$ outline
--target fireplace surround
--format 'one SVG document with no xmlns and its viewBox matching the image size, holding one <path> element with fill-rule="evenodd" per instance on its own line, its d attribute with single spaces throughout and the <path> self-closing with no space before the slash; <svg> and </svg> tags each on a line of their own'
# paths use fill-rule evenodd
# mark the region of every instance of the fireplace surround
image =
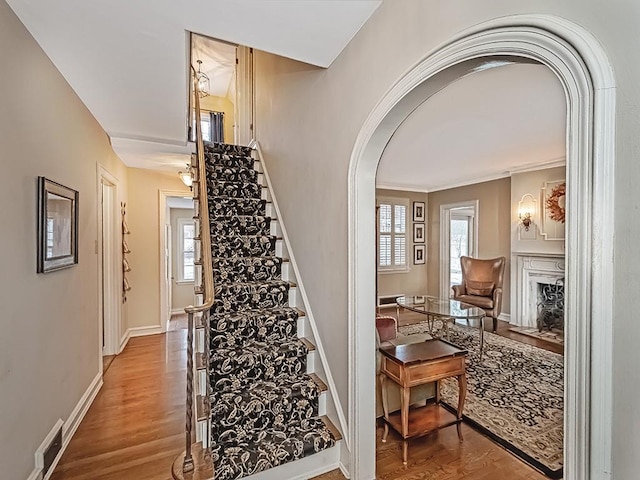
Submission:
<svg viewBox="0 0 640 480">
<path fill-rule="evenodd" d="M 553 286 L 546 289 L 551 295 L 558 295 L 557 286 L 564 286 L 565 268 L 565 260 L 563 254 L 555 254 L 519 253 L 514 255 L 512 265 L 516 266 L 515 292 L 513 298 L 516 304 L 512 308 L 511 323 L 522 327 L 539 328 L 538 317 L 540 308 L 541 294 L 545 285 Z M 551 323 L 551 316 L 560 317 L 557 309 L 547 316 L 547 321 Z M 559 322 L 556 318 L 553 326 L 558 326 Z M 542 325 L 546 327 L 545 321 Z"/>
</svg>

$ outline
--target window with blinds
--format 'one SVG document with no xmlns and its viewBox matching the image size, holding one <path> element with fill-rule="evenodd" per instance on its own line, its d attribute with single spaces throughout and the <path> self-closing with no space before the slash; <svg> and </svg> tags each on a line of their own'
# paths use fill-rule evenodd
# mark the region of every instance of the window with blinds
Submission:
<svg viewBox="0 0 640 480">
<path fill-rule="evenodd" d="M 408 270 L 407 251 L 407 238 L 406 233 L 407 217 L 407 213 L 409 209 L 409 199 L 404 199 L 379 198 L 378 203 L 378 266 L 379 270 Z"/>
</svg>

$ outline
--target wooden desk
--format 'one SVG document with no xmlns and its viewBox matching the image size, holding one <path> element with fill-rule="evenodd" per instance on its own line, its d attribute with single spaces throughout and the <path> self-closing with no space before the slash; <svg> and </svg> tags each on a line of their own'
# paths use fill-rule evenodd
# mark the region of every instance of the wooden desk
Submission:
<svg viewBox="0 0 640 480">
<path fill-rule="evenodd" d="M 465 358 L 468 352 L 446 341 L 438 338 L 419 343 L 395 346 L 381 347 L 382 361 L 380 376 L 384 414 L 385 428 L 382 440 L 385 443 L 390 426 L 403 436 L 403 463 L 407 464 L 408 439 L 422 436 L 444 427 L 456 425 L 459 439 L 463 440 L 461 428 L 462 415 L 466 392 Z M 456 416 L 440 405 L 440 380 L 456 376 L 459 386 L 458 410 Z M 419 408 L 409 409 L 410 387 L 436 381 L 436 402 Z M 402 388 L 400 412 L 388 413 L 388 404 L 387 381 L 389 378 Z"/>
</svg>

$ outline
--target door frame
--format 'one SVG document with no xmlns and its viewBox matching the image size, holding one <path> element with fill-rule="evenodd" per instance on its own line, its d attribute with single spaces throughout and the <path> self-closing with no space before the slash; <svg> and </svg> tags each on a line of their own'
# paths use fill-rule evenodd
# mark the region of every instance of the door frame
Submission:
<svg viewBox="0 0 640 480">
<path fill-rule="evenodd" d="M 614 199 L 616 84 L 611 64 L 598 40 L 581 26 L 556 16 L 526 14 L 499 18 L 471 27 L 435 49 L 394 83 L 374 107 L 357 136 L 350 160 L 348 190 L 349 423 L 350 466 L 352 478 L 375 479 L 375 406 L 371 399 L 375 397 L 375 330 L 372 320 L 375 314 L 374 222 L 376 170 L 383 150 L 395 130 L 411 111 L 439 89 L 470 73 L 488 57 L 506 55 L 529 62 L 533 59 L 549 67 L 564 85 L 567 102 L 567 264 L 566 312 L 564 478 L 568 480 L 610 478 L 612 451 L 612 381 L 614 253 Z"/>
<path fill-rule="evenodd" d="M 102 356 L 119 354 L 120 346 L 120 336 L 122 312 L 121 294 L 122 276 L 122 268 L 117 267 L 122 264 L 122 252 L 121 227 L 119 205 L 119 180 L 102 166 L 97 164 L 97 214 L 98 222 L 96 246 L 96 253 L 98 257 L 98 300 L 100 369 L 102 372 Z M 110 186 L 113 190 L 109 229 L 105 233 L 105 223 L 103 201 L 103 184 Z M 113 310 L 107 319 L 104 315 L 104 304 L 110 304 Z M 104 234 L 111 236 L 109 243 L 104 241 Z"/>
<path fill-rule="evenodd" d="M 168 308 L 167 290 L 167 280 L 164 274 L 167 268 L 164 253 L 167 247 L 165 239 L 165 225 L 167 218 L 167 198 L 172 197 L 186 197 L 190 192 L 169 190 L 159 190 L 159 229 L 158 234 L 160 247 L 159 251 L 160 279 L 159 285 L 160 291 L 160 324 L 163 333 L 169 329 L 169 323 L 171 316 L 171 312 Z"/>
<path fill-rule="evenodd" d="M 440 228 L 439 271 L 440 275 L 439 296 L 442 297 L 448 296 L 450 289 L 449 285 L 450 277 L 450 232 L 451 210 L 459 208 L 470 208 L 474 210 L 474 217 L 472 237 L 472 256 L 477 258 L 478 252 L 478 228 L 479 206 L 479 200 L 467 201 L 440 205 Z"/>
</svg>

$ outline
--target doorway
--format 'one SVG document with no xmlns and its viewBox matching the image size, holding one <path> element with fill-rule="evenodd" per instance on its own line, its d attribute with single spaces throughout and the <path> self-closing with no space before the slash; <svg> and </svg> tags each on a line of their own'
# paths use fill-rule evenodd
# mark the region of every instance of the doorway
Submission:
<svg viewBox="0 0 640 480">
<path fill-rule="evenodd" d="M 172 330 L 171 321 L 174 316 L 180 316 L 184 314 L 184 308 L 194 303 L 195 269 L 194 265 L 195 255 L 195 243 L 193 239 L 195 234 L 195 226 L 193 217 L 195 212 L 193 198 L 181 192 L 169 191 L 160 191 L 160 228 L 159 235 L 161 247 L 161 302 L 161 323 L 164 330 Z"/>
<path fill-rule="evenodd" d="M 374 327 L 371 321 L 375 314 L 374 269 L 371 259 L 375 257 L 374 240 L 375 173 L 383 148 L 397 127 L 414 108 L 439 89 L 470 73 L 491 55 L 509 55 L 524 61 L 534 59 L 552 70 L 563 84 L 568 106 L 567 129 L 567 190 L 570 194 L 567 222 L 567 250 L 572 253 L 567 262 L 566 321 L 565 398 L 566 402 L 564 465 L 566 479 L 599 478 L 608 474 L 611 464 L 612 398 L 601 395 L 600 391 L 610 391 L 612 360 L 612 302 L 613 268 L 609 261 L 613 243 L 613 177 L 610 173 L 614 163 L 615 83 L 606 55 L 596 40 L 579 26 L 555 17 L 522 15 L 502 18 L 474 27 L 445 45 L 417 65 L 394 85 L 377 104 L 359 133 L 352 153 L 349 177 L 349 231 L 350 407 L 351 475 L 357 478 L 375 478 L 375 437 L 373 433 L 374 409 L 370 401 L 374 393 Z M 594 239 L 592 225 L 599 225 L 599 235 Z"/>
<path fill-rule="evenodd" d="M 479 209 L 479 201 L 440 205 L 440 248 L 440 297 L 450 297 L 452 285 L 462 284 L 462 272 L 459 257 L 464 256 L 476 257 L 478 250 L 478 222 L 477 217 Z"/>
<path fill-rule="evenodd" d="M 99 207 L 98 212 L 99 226 L 98 241 L 99 288 L 100 348 L 104 371 L 109 366 L 114 356 L 119 353 L 120 339 L 121 293 L 120 285 L 121 269 L 117 267 L 121 261 L 120 221 L 118 199 L 118 180 L 100 166 L 98 174 L 99 183 L 98 188 Z"/>
</svg>

